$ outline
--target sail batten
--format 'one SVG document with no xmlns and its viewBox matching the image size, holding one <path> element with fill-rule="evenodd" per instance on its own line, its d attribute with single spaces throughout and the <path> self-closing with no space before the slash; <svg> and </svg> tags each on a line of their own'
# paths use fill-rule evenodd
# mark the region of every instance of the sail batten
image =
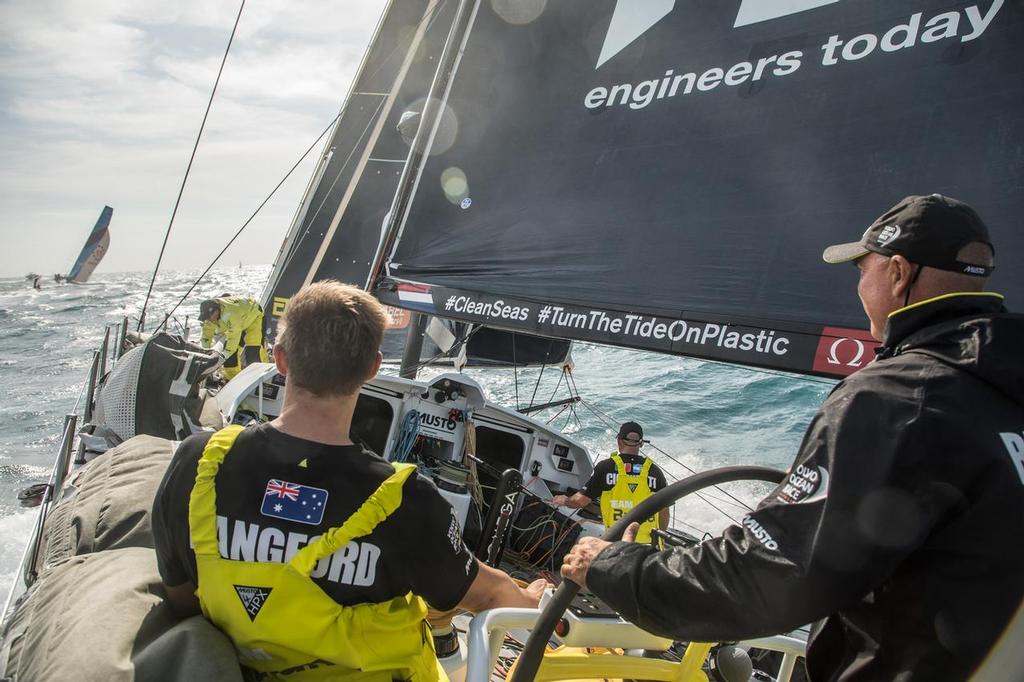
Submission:
<svg viewBox="0 0 1024 682">
<path fill-rule="evenodd" d="M 380 295 L 390 303 L 395 282 L 406 281 L 429 286 L 437 314 L 530 332 L 817 374 L 840 375 L 856 367 L 870 349 L 853 268 L 834 268 L 820 261 L 825 245 L 855 240 L 874 218 L 905 195 L 938 192 L 967 201 L 986 219 L 1000 254 L 1024 253 L 1024 233 L 1016 229 L 1024 179 L 1024 82 L 1018 77 L 1024 49 L 1020 26 L 1004 3 L 952 11 L 944 0 L 840 0 L 790 12 L 783 7 L 737 14 L 736 3 L 677 3 L 668 11 L 628 25 L 645 28 L 628 42 L 614 37 L 628 3 L 607 0 L 564 0 L 529 21 L 512 22 L 490 3 L 480 4 L 444 106 L 458 121 L 458 136 L 450 147 L 426 160 L 389 261 Z M 1024 299 L 1024 273 L 1007 265 L 997 269 L 990 288 Z M 494 310 L 511 306 L 525 316 L 505 315 Z"/>
</svg>

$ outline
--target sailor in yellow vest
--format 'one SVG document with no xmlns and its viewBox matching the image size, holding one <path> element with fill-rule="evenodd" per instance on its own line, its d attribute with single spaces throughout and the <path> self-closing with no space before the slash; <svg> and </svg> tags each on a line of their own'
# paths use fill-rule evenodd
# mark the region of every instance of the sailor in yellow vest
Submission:
<svg viewBox="0 0 1024 682">
<path fill-rule="evenodd" d="M 643 443 L 643 431 L 641 426 L 632 420 L 621 425 L 617 438 L 617 451 L 611 453 L 610 457 L 598 463 L 583 489 L 571 496 L 557 495 L 552 498 L 552 504 L 574 508 L 586 507 L 596 498 L 600 498 L 600 509 L 604 525 L 608 528 L 626 512 L 658 490 L 666 486 L 666 479 L 661 469 L 639 451 Z M 665 529 L 668 525 L 668 510 L 665 509 L 641 523 L 635 542 L 651 543 L 651 531 L 656 528 Z"/>
<path fill-rule="evenodd" d="M 292 298 L 280 326 L 273 359 L 285 380 L 282 413 L 273 421 L 244 429 L 233 425 L 218 432 L 193 435 L 179 446 L 156 496 L 152 519 L 158 565 L 172 606 L 183 615 L 201 612 L 234 641 L 241 663 L 262 679 L 390 682 L 394 678 L 424 682 L 445 682 L 426 623 L 427 603 L 440 612 L 459 607 L 474 611 L 503 606 L 535 608 L 547 583 L 539 580 L 522 590 L 505 573 L 479 563 L 463 542 L 455 513 L 433 485 L 410 465 L 392 464 L 352 442 L 349 433 L 361 385 L 376 374 L 382 358 L 378 350 L 387 316 L 378 302 L 361 290 L 334 282 L 322 282 L 306 287 Z"/>
<path fill-rule="evenodd" d="M 268 361 L 268 357 L 263 341 L 263 309 L 254 299 L 226 295 L 215 299 L 204 300 L 200 305 L 199 319 L 202 323 L 201 346 L 210 349 L 216 336 L 223 336 L 226 342 L 222 353 L 226 359 L 223 368 L 225 378 L 229 380 L 239 373 L 243 367 L 251 363 Z"/>
</svg>

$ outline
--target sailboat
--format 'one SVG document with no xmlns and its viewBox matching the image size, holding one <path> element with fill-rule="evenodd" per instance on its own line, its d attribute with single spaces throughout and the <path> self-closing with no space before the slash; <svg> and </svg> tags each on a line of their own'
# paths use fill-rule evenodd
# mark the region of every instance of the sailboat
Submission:
<svg viewBox="0 0 1024 682">
<path fill-rule="evenodd" d="M 80 253 L 66 276 L 54 276 L 60 282 L 60 278 L 69 283 L 81 284 L 87 282 L 109 248 L 110 240 L 109 225 L 114 210 L 109 206 L 104 206 Z"/>
<path fill-rule="evenodd" d="M 1019 153 L 1024 84 L 1017 76 L 1024 46 L 1009 4 L 999 0 L 951 9 L 945 0 L 912 2 L 828 0 L 694 3 L 569 0 L 562 2 L 396 2 L 385 13 L 409 11 L 416 28 L 430 8 L 447 10 L 447 38 L 392 198 L 377 212 L 376 253 L 366 268 L 366 284 L 388 305 L 510 331 L 683 355 L 769 370 L 841 378 L 867 365 L 874 345 L 855 299 L 852 269 L 846 277 L 818 263 L 822 245 L 842 241 L 900 195 L 939 190 L 982 207 L 1002 253 L 1024 253 L 1024 233 L 1016 228 L 1021 195 L 1022 158 Z M 19 670 L 46 670 L 29 652 L 60 633 L 71 646 L 84 630 L 77 608 L 101 597 L 98 579 L 78 568 L 110 559 L 122 616 L 140 613 L 133 639 L 113 654 L 108 642 L 92 642 L 94 655 L 110 655 L 122 666 L 184 679 L 188 663 L 220 665 L 233 654 L 204 623 L 174 624 L 128 567 L 146 566 L 142 552 L 114 520 L 71 550 L 58 522 L 86 479 L 142 462 L 136 432 L 160 437 L 158 464 L 170 455 L 167 443 L 205 425 L 274 416 L 284 384 L 271 365 L 250 365 L 214 397 L 205 397 L 197 382 L 209 369 L 200 350 L 156 338 L 120 356 L 96 401 L 91 394 L 102 368 L 96 353 L 86 409 L 104 413 L 80 440 L 68 421 L 35 536 L 26 553 L 21 581 L 7 610 L 2 650 Z M 425 381 L 383 376 L 364 386 L 357 414 L 364 440 L 382 454 L 439 461 L 454 507 L 468 519 L 468 480 L 458 466 L 471 442 L 489 486 L 543 498 L 579 487 L 594 466 L 583 446 L 555 429 L 487 401 L 481 384 L 454 372 Z M 447 660 L 452 679 L 487 680 L 506 630 L 530 628 L 539 614 L 504 610 L 478 616 L 466 625 L 465 659 Z M 560 640 L 571 645 L 664 651 L 672 645 L 590 605 L 565 614 Z M 700 679 L 708 648 L 694 644 L 673 668 L 609 655 L 614 673 L 603 673 L 594 657 L 574 669 L 551 660 L 544 679 L 618 676 L 651 679 Z M 777 679 L 788 679 L 803 644 L 798 635 L 785 634 L 751 643 L 786 654 Z M 1023 271 L 1009 267 L 997 270 L 991 285 L 1016 300 L 1024 298 Z M 490 505 L 480 548 L 506 546 L 497 505 Z M 306 250 L 304 220 L 296 220 L 282 254 Z M 32 621 L 61 598 L 60 627 Z M 102 455 L 100 425 L 127 441 Z M 513 535 L 528 510 L 521 497 L 510 501 Z M 88 463 L 67 479 L 72 457 Z M 125 333 L 115 333 L 114 355 L 120 355 Z M 104 534 L 113 548 L 94 552 Z M 108 387 L 128 386 L 128 398 Z M 300 213 L 317 204 L 315 191 Z"/>
</svg>

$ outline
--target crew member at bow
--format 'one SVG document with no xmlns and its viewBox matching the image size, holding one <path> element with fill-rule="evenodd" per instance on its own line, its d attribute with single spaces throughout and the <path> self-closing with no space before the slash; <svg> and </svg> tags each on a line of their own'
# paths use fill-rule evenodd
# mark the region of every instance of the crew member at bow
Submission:
<svg viewBox="0 0 1024 682">
<path fill-rule="evenodd" d="M 224 336 L 224 347 L 222 353 L 226 359 L 223 368 L 225 378 L 229 380 L 239 373 L 246 365 L 256 362 L 268 362 L 268 357 L 263 341 L 263 311 L 258 302 L 250 298 L 224 295 L 215 299 L 204 300 L 200 305 L 199 319 L 202 323 L 201 346 L 210 349 L 216 336 Z"/>
</svg>

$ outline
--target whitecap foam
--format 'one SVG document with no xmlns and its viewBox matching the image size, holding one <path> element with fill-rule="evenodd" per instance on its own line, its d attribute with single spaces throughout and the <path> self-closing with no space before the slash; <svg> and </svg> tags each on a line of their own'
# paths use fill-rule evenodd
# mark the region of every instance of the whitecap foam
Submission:
<svg viewBox="0 0 1024 682">
<path fill-rule="evenodd" d="M 11 515 L 0 517 L 0 608 L 6 603 L 7 597 L 16 578 L 23 551 L 31 536 L 38 512 L 37 508 L 17 512 Z"/>
</svg>

